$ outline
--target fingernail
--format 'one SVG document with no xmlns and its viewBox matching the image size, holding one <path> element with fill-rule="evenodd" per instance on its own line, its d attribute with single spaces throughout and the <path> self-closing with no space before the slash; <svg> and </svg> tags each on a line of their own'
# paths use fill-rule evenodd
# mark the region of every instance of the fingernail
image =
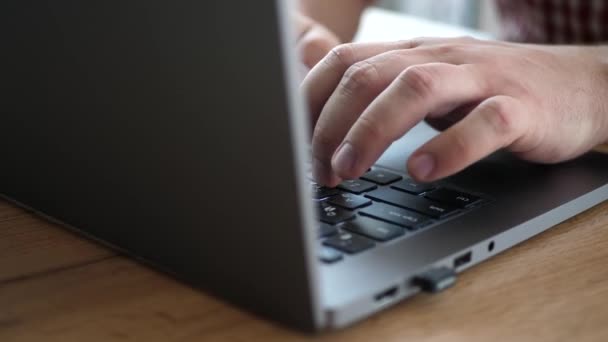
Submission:
<svg viewBox="0 0 608 342">
<path fill-rule="evenodd" d="M 337 173 L 347 173 L 355 166 L 356 160 L 356 154 L 355 150 L 351 144 L 347 142 L 342 145 L 336 153 L 332 161 L 332 166 Z"/>
<path fill-rule="evenodd" d="M 428 154 L 422 154 L 414 157 L 410 162 L 410 172 L 413 173 L 413 176 L 421 180 L 427 180 L 431 174 L 434 170 L 435 166 L 435 161 L 432 155 Z"/>
</svg>

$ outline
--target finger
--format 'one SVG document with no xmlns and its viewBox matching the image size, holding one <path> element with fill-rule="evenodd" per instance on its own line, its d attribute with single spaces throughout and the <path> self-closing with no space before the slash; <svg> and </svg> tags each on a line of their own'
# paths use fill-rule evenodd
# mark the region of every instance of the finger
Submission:
<svg viewBox="0 0 608 342">
<path fill-rule="evenodd" d="M 297 39 L 298 39 L 303 35 L 304 35 L 306 31 L 310 29 L 314 23 L 312 19 L 300 13 L 296 12 L 297 13 L 292 13 L 291 18 L 292 18 L 292 22 L 295 23 L 295 30 L 297 35 Z"/>
<path fill-rule="evenodd" d="M 477 161 L 500 149 L 514 144 L 524 136 L 529 124 L 529 117 L 520 102 L 512 97 L 502 96 L 496 96 L 484 101 L 465 118 L 421 147 L 408 159 L 408 169 L 411 176 L 418 181 L 428 182 L 443 178 L 458 172 Z"/>
<path fill-rule="evenodd" d="M 309 27 L 300 38 L 298 41 L 298 50 L 299 50 L 302 62 L 309 68 L 314 67 L 322 58 L 328 54 L 331 49 L 340 43 L 336 35 L 335 35 L 323 26 L 317 24 Z"/>
<path fill-rule="evenodd" d="M 479 41 L 470 37 L 441 38 L 431 37 L 420 37 L 408 40 L 392 42 L 343 44 L 332 49 L 310 72 L 302 84 L 302 89 L 307 98 L 311 115 L 312 126 L 314 127 L 323 107 L 339 83 L 346 71 L 354 64 L 365 60 L 377 55 L 391 51 L 400 50 L 404 51 L 415 50 L 422 47 L 435 47 L 424 52 L 430 59 L 425 62 L 444 61 L 450 55 L 463 52 L 454 47 L 459 45 L 476 43 L 483 44 Z"/>
<path fill-rule="evenodd" d="M 362 43 L 346 44 L 340 45 L 332 49 L 309 73 L 303 82 L 301 88 L 307 99 L 311 115 L 311 119 L 314 127 L 323 107 L 339 83 L 347 69 L 356 63 L 386 52 L 395 50 L 413 48 L 423 43 L 421 41 L 415 40 L 389 43 Z"/>
<path fill-rule="evenodd" d="M 354 64 L 345 72 L 339 84 L 327 101 L 315 126 L 312 147 L 314 162 L 314 176 L 318 182 L 330 186 L 337 184 L 340 180 L 332 170 L 331 161 L 334 152 L 357 119 L 376 97 L 384 91 L 403 70 L 413 65 L 427 62 L 429 58 L 426 50 L 420 53 L 409 53 L 410 50 L 396 50 L 384 53 Z"/>
<path fill-rule="evenodd" d="M 334 172 L 338 177 L 349 179 L 358 177 L 374 164 L 390 144 L 401 137 L 427 116 L 434 116 L 450 112 L 462 104 L 477 101 L 488 93 L 484 78 L 472 65 L 463 65 L 459 66 L 445 63 L 419 64 L 408 68 L 399 74 L 388 88 L 379 96 L 373 102 L 356 121 L 333 156 L 331 165 Z"/>
<path fill-rule="evenodd" d="M 441 61 L 460 64 L 463 59 L 463 49 L 458 45 L 454 48 L 446 48 L 445 43 L 460 43 L 462 39 L 467 42 L 469 38 L 441 39 L 432 39 L 424 38 L 406 42 L 410 48 L 392 50 L 354 64 L 347 69 L 341 77 L 337 86 L 331 85 L 335 89 L 322 106 L 322 110 L 316 123 L 313 138 L 313 171 L 315 178 L 319 183 L 329 186 L 335 185 L 342 180 L 332 171 L 331 160 L 334 152 L 351 126 L 371 101 L 404 69 L 412 65 L 426 63 L 430 61 Z M 308 81 L 313 80 L 316 72 L 326 67 L 327 56 L 307 77 Z M 325 92 L 322 80 L 318 88 L 312 88 L 319 92 Z M 312 117 L 316 119 L 314 104 L 312 104 Z M 354 45 L 345 45 L 351 49 Z M 331 75 L 330 71 L 324 76 Z M 335 48 L 330 55 L 336 52 Z M 315 94 L 309 93 L 314 98 Z"/>
</svg>

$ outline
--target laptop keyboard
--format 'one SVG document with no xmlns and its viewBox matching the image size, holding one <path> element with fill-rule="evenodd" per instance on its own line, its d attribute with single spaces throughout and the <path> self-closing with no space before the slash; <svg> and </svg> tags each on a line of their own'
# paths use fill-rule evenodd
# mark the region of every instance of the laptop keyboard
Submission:
<svg viewBox="0 0 608 342">
<path fill-rule="evenodd" d="M 471 193 L 440 183 L 426 184 L 418 183 L 411 179 L 380 169 L 374 169 L 369 171 L 359 179 L 345 181 L 333 189 L 320 186 L 312 182 L 313 198 L 318 214 L 319 223 L 317 235 L 321 245 L 318 251 L 318 257 L 321 262 L 331 264 L 341 261 L 347 256 L 356 255 L 398 239 L 405 238 L 424 229 L 429 229 L 438 224 L 478 207 L 488 201 L 480 195 Z"/>
</svg>

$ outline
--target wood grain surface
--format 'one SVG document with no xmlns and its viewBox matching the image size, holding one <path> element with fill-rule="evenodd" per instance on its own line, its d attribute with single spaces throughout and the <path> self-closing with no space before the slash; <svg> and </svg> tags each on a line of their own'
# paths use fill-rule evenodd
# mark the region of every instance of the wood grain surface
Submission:
<svg viewBox="0 0 608 342">
<path fill-rule="evenodd" d="M 345 330 L 317 336 L 305 336 L 253 316 L 208 295 L 35 217 L 6 203 L 0 203 L 0 341 L 308 341 L 513 341 L 608 341 L 608 202 L 596 207 L 464 273 L 455 287 L 438 295 L 421 295 L 401 303 L 386 311 Z"/>
</svg>

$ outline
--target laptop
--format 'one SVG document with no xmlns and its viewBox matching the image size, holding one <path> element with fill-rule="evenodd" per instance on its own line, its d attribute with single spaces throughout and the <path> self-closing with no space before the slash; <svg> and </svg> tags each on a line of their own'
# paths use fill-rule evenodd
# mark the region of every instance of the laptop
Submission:
<svg viewBox="0 0 608 342">
<path fill-rule="evenodd" d="M 307 112 L 298 88 L 297 62 L 288 16 L 291 9 L 286 1 L 105 1 L 101 2 L 4 0 L 0 6 L 3 49 L 0 77 L 1 148 L 0 192 L 6 198 L 67 227 L 128 254 L 224 300 L 295 329 L 312 332 L 342 328 L 423 291 L 436 292 L 446 289 L 457 280 L 457 274 L 603 201 L 608 198 L 608 156 L 592 152 L 568 163 L 551 166 L 529 164 L 499 152 L 454 176 L 433 184 L 420 184 L 409 179 L 404 167 L 409 153 L 436 133 L 422 124 L 393 145 L 367 174 L 331 190 L 314 184 L 307 174 Z"/>
</svg>

